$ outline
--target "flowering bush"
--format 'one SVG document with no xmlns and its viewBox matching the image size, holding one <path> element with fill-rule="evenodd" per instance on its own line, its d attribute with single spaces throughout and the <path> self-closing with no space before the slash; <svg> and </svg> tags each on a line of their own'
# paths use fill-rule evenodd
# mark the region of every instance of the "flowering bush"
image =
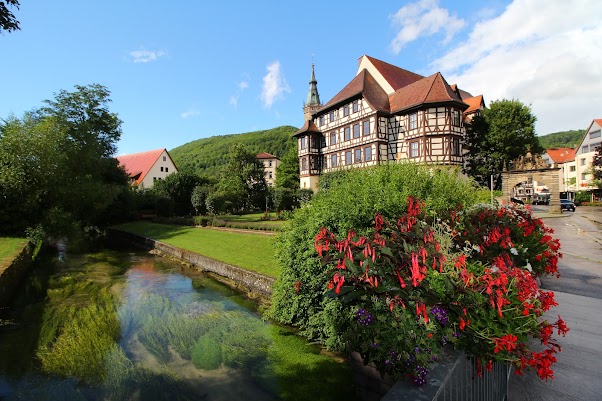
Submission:
<svg viewBox="0 0 602 401">
<path fill-rule="evenodd" d="M 553 378 L 552 364 L 560 347 L 552 337 L 554 330 L 563 335 L 569 330 L 560 317 L 554 324 L 541 319 L 543 313 L 555 305 L 553 293 L 538 289 L 536 278 L 538 274 L 557 274 L 557 267 L 559 243 L 548 235 L 552 232 L 526 210 L 509 207 L 497 209 L 482 207 L 454 211 L 445 219 L 428 218 L 422 211 L 424 203 L 409 196 L 405 214 L 395 221 L 386 221 L 378 213 L 374 220 L 374 232 L 370 235 L 357 235 L 350 230 L 345 238 L 339 238 L 324 227 L 315 238 L 315 248 L 330 271 L 326 295 L 337 298 L 345 307 L 343 316 L 335 320 L 335 329 L 343 338 L 349 350 L 358 351 L 366 362 L 373 362 L 382 373 L 388 373 L 395 378 L 407 376 L 418 385 L 425 383 L 430 361 L 436 360 L 442 346 L 449 343 L 475 357 L 479 365 L 491 369 L 493 361 L 505 361 L 513 364 L 519 374 L 526 368 L 534 368 L 541 379 Z M 543 351 L 532 350 L 529 343 L 530 338 L 540 339 Z"/>
</svg>

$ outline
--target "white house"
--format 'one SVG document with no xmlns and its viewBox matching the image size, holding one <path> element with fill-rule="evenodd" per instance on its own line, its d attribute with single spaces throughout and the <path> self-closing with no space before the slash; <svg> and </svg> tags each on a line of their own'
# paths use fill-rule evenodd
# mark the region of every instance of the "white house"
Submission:
<svg viewBox="0 0 602 401">
<path fill-rule="evenodd" d="M 164 179 L 165 177 L 178 171 L 176 166 L 166 149 L 160 149 L 144 152 L 120 156 L 116 157 L 122 167 L 123 166 L 131 181 L 131 184 L 139 188 L 151 188 L 155 181 Z"/>
<path fill-rule="evenodd" d="M 280 163 L 280 159 L 275 156 L 265 152 L 258 153 L 255 157 L 261 161 L 264 167 L 264 173 L 266 182 L 268 186 L 274 186 L 276 174 L 276 170 Z"/>
</svg>

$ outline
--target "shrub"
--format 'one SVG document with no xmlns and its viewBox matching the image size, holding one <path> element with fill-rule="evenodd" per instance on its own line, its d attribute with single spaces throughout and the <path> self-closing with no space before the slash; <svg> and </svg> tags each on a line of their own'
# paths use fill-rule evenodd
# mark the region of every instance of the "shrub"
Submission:
<svg viewBox="0 0 602 401">
<path fill-rule="evenodd" d="M 574 202 L 577 205 L 581 205 L 582 203 L 591 201 L 591 193 L 586 191 L 579 191 L 575 193 L 575 197 Z"/>
<path fill-rule="evenodd" d="M 533 218 L 528 210 L 511 207 L 496 209 L 480 206 L 466 210 L 452 211 L 445 220 L 431 218 L 422 212 L 423 203 L 409 196 L 406 214 L 390 221 L 377 214 L 374 220 L 374 232 L 365 236 L 349 231 L 346 237 L 339 237 L 323 227 L 315 239 L 315 247 L 328 269 L 327 296 L 334 297 L 341 304 L 340 313 L 332 319 L 332 324 L 349 351 L 358 351 L 366 362 L 374 362 L 382 373 L 388 373 L 397 379 L 408 376 L 418 385 L 425 384 L 429 363 L 437 359 L 441 346 L 449 342 L 477 359 L 478 365 L 491 369 L 494 361 L 511 362 L 519 374 L 526 368 L 533 368 L 541 379 L 553 378 L 552 366 L 561 347 L 552 336 L 555 330 L 564 335 L 569 330 L 559 316 L 555 324 L 540 319 L 555 304 L 553 292 L 537 289 L 536 277 L 542 274 L 556 274 L 560 246 L 557 240 L 552 239 L 541 221 Z M 533 337 L 541 341 L 541 351 L 535 350 L 530 341 Z"/>
<path fill-rule="evenodd" d="M 221 345 L 212 335 L 208 334 L 200 337 L 192 350 L 192 361 L 195 367 L 205 370 L 214 370 L 220 367 L 222 360 L 222 352 Z"/>
<path fill-rule="evenodd" d="M 274 287 L 271 306 L 267 312 L 268 316 L 282 323 L 298 326 L 307 337 L 321 341 L 332 349 L 343 349 L 343 340 L 336 332 L 329 315 L 337 314 L 338 307 L 332 298 L 323 298 L 324 289 L 328 279 L 314 246 L 314 236 L 323 227 L 336 234 L 341 233 L 345 235 L 351 228 L 361 235 L 373 231 L 373 216 L 377 212 L 387 219 L 396 218 L 405 211 L 407 197 L 412 195 L 425 199 L 425 206 L 427 214 L 437 214 L 457 205 L 471 205 L 489 200 L 489 192 L 478 188 L 474 182 L 461 176 L 458 170 L 439 166 L 435 167 L 409 163 L 396 163 L 362 170 L 358 169 L 323 176 L 320 181 L 320 190 L 311 201 L 295 211 L 285 232 L 277 238 L 277 258 L 282 271 Z"/>
</svg>

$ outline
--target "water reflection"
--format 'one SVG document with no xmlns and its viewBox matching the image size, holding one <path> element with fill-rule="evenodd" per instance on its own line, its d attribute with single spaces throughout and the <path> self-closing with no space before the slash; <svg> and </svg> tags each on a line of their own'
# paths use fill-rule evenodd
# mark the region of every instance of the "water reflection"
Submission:
<svg viewBox="0 0 602 401">
<path fill-rule="evenodd" d="M 239 294 L 198 273 L 183 273 L 181 266 L 157 257 L 113 252 L 71 257 L 47 278 L 46 300 L 17 301 L 22 307 L 14 307 L 16 324 L 0 331 L 0 356 L 6 362 L 0 363 L 0 400 L 206 400 L 352 399 L 351 375 L 346 364 L 320 354 L 320 349 L 309 345 L 282 328 L 265 323 Z M 7 361 L 31 357 L 34 363 L 14 369 Z M 39 286 L 40 278 L 34 275 L 31 281 Z M 22 350 L 13 349 L 21 344 Z"/>
</svg>

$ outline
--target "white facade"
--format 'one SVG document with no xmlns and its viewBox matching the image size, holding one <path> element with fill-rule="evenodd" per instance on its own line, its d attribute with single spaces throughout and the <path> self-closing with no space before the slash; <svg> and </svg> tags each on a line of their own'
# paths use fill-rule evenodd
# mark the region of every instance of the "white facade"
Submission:
<svg viewBox="0 0 602 401">
<path fill-rule="evenodd" d="M 152 165 L 146 174 L 142 179 L 139 184 L 139 188 L 151 188 L 155 181 L 162 180 L 171 174 L 172 174 L 178 171 L 173 161 L 166 150 L 163 151 Z"/>
</svg>

